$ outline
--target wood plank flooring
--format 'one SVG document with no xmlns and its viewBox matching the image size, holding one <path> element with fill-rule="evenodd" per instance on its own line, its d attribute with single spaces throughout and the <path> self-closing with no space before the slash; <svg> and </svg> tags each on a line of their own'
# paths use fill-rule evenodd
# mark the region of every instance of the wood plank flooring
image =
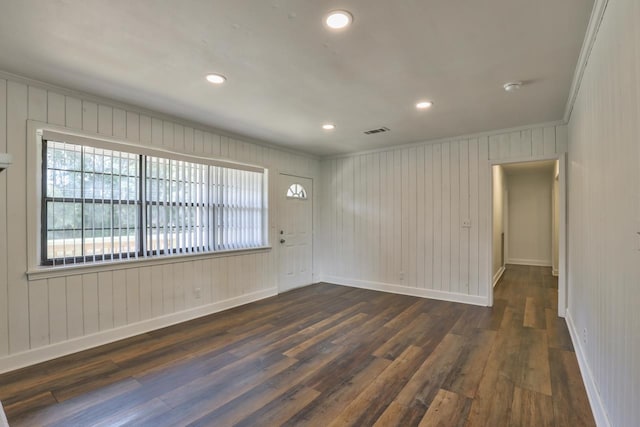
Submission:
<svg viewBox="0 0 640 427">
<path fill-rule="evenodd" d="M 168 426 L 190 425 L 195 426 L 347 426 L 590 426 L 594 423 L 566 325 L 556 315 L 557 285 L 548 268 L 509 266 L 496 290 L 492 309 L 324 284 L 314 285 L 221 313 L 135 337 L 0 376 L 0 396 L 11 426 L 91 426 L 95 425 Z"/>
</svg>

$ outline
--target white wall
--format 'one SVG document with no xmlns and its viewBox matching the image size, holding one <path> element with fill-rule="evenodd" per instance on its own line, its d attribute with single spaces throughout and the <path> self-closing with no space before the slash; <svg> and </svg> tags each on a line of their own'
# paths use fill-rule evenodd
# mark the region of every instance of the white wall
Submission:
<svg viewBox="0 0 640 427">
<path fill-rule="evenodd" d="M 493 225 L 492 246 L 492 264 L 493 284 L 494 286 L 504 270 L 504 263 L 502 259 L 502 235 L 505 231 L 505 219 L 507 214 L 506 210 L 507 194 L 507 184 L 504 169 L 501 165 L 494 165 L 492 169 L 493 182 L 492 195 L 492 209 L 493 216 L 492 221 Z M 506 236 L 505 234 L 505 247 L 506 245 Z"/>
<path fill-rule="evenodd" d="M 508 244 L 507 263 L 512 264 L 552 266 L 552 191 L 553 179 L 552 170 L 544 168 L 542 169 L 527 169 L 514 172 L 507 172 L 508 210 Z"/>
<path fill-rule="evenodd" d="M 504 159 L 534 160 L 566 151 L 566 126 L 547 126 L 497 132 L 477 136 L 410 145 L 391 149 L 324 159 L 321 163 L 321 222 L 320 237 L 322 278 L 329 282 L 429 297 L 481 304 L 489 302 L 487 293 L 491 277 L 489 261 L 492 241 L 491 236 L 490 161 Z M 463 219 L 470 219 L 471 228 L 462 228 Z"/>
<path fill-rule="evenodd" d="M 557 277 L 559 273 L 559 250 L 560 228 L 560 198 L 559 175 L 559 161 L 556 161 L 554 167 L 552 193 L 552 274 Z"/>
<path fill-rule="evenodd" d="M 569 314 L 568 319 L 588 387 L 593 386 L 597 392 L 592 396 L 596 413 L 600 410 L 600 400 L 612 426 L 637 426 L 640 419 L 640 311 L 640 264 L 639 237 L 636 233 L 640 230 L 640 3 L 636 0 L 610 0 L 588 62 L 569 124 L 570 139 L 569 172 Z"/>
<path fill-rule="evenodd" d="M 26 194 L 26 180 L 35 171 L 27 170 L 27 135 L 27 120 L 34 120 L 150 146 L 203 156 L 228 159 L 266 166 L 270 169 L 270 235 L 273 243 L 277 218 L 274 194 L 279 171 L 317 178 L 319 163 L 315 158 L 219 135 L 203 127 L 118 103 L 49 86 L 6 74 L 0 74 L 0 151 L 13 154 L 14 164 L 0 175 L 0 372 L 57 355 L 215 311 L 237 304 L 277 293 L 277 245 L 271 250 L 219 257 L 206 256 L 195 259 L 169 259 L 161 265 L 145 266 L 123 264 L 97 272 L 84 273 L 70 272 L 55 277 L 27 280 L 27 204 L 34 196 Z M 202 298 L 196 299 L 193 290 L 196 286 L 202 288 Z"/>
</svg>

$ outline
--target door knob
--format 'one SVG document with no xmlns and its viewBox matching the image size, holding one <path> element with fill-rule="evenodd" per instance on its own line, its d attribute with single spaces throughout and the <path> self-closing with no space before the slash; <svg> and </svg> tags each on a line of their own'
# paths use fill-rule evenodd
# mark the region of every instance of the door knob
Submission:
<svg viewBox="0 0 640 427">
<path fill-rule="evenodd" d="M 285 239 L 280 239 L 280 243 L 282 244 L 285 243 Z"/>
</svg>

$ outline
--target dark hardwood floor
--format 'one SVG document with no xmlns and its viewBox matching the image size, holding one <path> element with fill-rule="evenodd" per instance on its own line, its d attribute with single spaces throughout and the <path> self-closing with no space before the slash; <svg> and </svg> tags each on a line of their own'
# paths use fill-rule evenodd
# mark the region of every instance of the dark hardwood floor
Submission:
<svg viewBox="0 0 640 427">
<path fill-rule="evenodd" d="M 300 426 L 354 425 L 361 426 L 590 426 L 594 423 L 566 325 L 556 315 L 557 285 L 548 268 L 509 266 L 495 291 L 495 304 L 492 309 L 323 284 L 318 284 L 235 309 L 90 350 L 0 376 L 0 395 L 11 426 L 84 426 L 97 425 L 172 426 L 185 425 Z"/>
</svg>

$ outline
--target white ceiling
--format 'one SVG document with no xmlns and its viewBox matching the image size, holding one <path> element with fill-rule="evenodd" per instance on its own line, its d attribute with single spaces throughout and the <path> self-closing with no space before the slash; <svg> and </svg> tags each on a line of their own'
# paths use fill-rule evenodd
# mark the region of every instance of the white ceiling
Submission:
<svg viewBox="0 0 640 427">
<path fill-rule="evenodd" d="M 321 155 L 370 149 L 392 145 L 557 120 L 561 120 L 593 0 L 343 0 L 339 1 L 283 0 L 101 0 L 0 0 L 0 69 L 47 82 L 116 99 L 239 134 Z M 330 32 L 321 23 L 326 11 L 338 8 L 349 9 L 356 19 L 348 31 Z M 228 76 L 227 84 L 216 88 L 205 81 L 204 75 L 212 70 Z M 528 83 L 516 94 L 502 91 L 503 83 L 518 79 Z M 418 111 L 413 107 L 419 99 L 432 99 L 436 105 L 429 111 Z M 387 126 L 392 132 L 367 136 L 362 131 Z M 322 131 L 321 124 L 328 121 L 338 125 L 333 132 Z"/>
</svg>

